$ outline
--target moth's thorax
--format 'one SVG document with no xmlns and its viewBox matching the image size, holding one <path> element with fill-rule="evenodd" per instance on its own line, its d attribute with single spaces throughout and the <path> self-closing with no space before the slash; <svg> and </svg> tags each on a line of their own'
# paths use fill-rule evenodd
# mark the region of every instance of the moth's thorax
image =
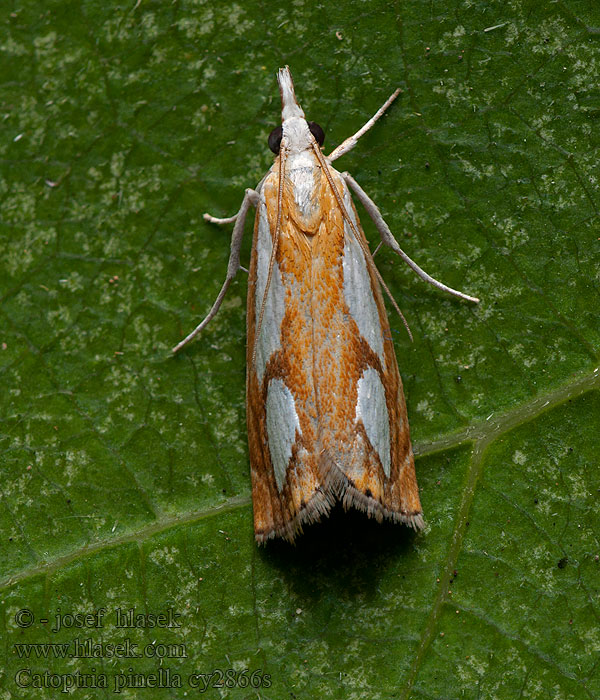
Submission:
<svg viewBox="0 0 600 700">
<path fill-rule="evenodd" d="M 286 151 L 289 156 L 301 153 L 308 150 L 312 151 L 311 139 L 312 139 L 309 127 L 305 118 L 295 116 L 284 120 L 282 125 L 283 133 L 283 141 L 285 145 Z"/>
<path fill-rule="evenodd" d="M 301 230 L 310 235 L 316 233 L 322 216 L 320 199 L 319 195 L 321 178 L 321 168 L 312 149 L 309 151 L 305 151 L 295 154 L 291 154 L 286 161 L 285 176 L 285 188 L 293 197 L 289 197 L 289 202 L 293 207 L 292 216 Z"/>
</svg>

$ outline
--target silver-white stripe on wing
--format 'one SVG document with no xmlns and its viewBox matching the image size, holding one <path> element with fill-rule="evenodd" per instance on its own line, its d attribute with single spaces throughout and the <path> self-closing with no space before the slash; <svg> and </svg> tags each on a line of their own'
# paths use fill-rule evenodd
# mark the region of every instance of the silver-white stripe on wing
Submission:
<svg viewBox="0 0 600 700">
<path fill-rule="evenodd" d="M 268 444 L 277 487 L 280 493 L 283 487 L 290 458 L 292 454 L 292 448 L 296 439 L 296 432 L 301 433 L 300 425 L 293 395 L 281 379 L 273 378 L 268 385 L 266 404 L 266 419 Z"/>
<path fill-rule="evenodd" d="M 371 279 L 368 272 L 364 254 L 350 225 L 344 219 L 343 291 L 345 299 L 352 317 L 355 321 L 361 334 L 380 359 L 383 368 L 385 367 L 384 344 L 379 314 L 371 286 Z M 344 205 L 356 228 L 359 229 L 351 202 L 348 188 L 344 184 Z"/>
<path fill-rule="evenodd" d="M 285 314 L 284 293 L 281 272 L 275 260 L 269 288 L 266 299 L 264 314 L 260 331 L 260 336 L 256 341 L 256 371 L 259 383 L 262 383 L 267 363 L 272 354 L 281 348 L 281 326 Z M 273 248 L 265 200 L 261 193 L 261 200 L 258 206 L 257 271 L 255 298 L 255 316 L 257 324 L 260 315 L 268 274 L 270 260 Z"/>
<path fill-rule="evenodd" d="M 385 391 L 378 372 L 372 368 L 367 368 L 362 374 L 358 382 L 356 412 L 356 420 L 362 420 L 366 433 L 371 444 L 379 456 L 385 474 L 389 479 L 391 470 L 390 430 L 389 417 L 385 395 Z"/>
</svg>

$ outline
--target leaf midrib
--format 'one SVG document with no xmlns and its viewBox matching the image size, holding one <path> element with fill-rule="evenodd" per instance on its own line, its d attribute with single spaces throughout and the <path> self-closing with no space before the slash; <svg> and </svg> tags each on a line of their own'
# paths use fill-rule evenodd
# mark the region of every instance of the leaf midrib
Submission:
<svg viewBox="0 0 600 700">
<path fill-rule="evenodd" d="M 424 629 L 403 698 L 411 687 L 422 657 L 431 642 L 436 622 L 443 603 L 446 599 L 450 575 L 454 569 L 462 541 L 464 527 L 473 499 L 480 474 L 483 454 L 491 443 L 518 426 L 533 420 L 543 413 L 551 410 L 590 391 L 600 389 L 600 366 L 545 394 L 537 396 L 492 420 L 493 414 L 487 419 L 434 441 L 414 445 L 415 456 L 421 457 L 456 448 L 468 442 L 473 442 L 473 452 L 466 478 L 466 484 L 455 522 L 451 543 L 440 580 L 437 596 Z M 27 567 L 0 580 L 0 590 L 42 574 L 48 575 L 80 558 L 123 544 L 143 542 L 157 534 L 165 532 L 174 527 L 189 524 L 248 506 L 252 500 L 249 494 L 242 494 L 227 500 L 216 506 L 187 512 L 179 515 L 165 515 L 149 524 L 112 539 L 104 539 L 78 548 L 67 554 Z"/>
</svg>

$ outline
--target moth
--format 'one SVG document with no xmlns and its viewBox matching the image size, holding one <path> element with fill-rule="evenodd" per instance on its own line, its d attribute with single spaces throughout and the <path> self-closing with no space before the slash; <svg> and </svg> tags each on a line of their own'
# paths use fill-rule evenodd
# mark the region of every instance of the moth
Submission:
<svg viewBox="0 0 600 700">
<path fill-rule="evenodd" d="M 277 73 L 282 106 L 282 124 L 272 131 L 267 142 L 276 156 L 272 167 L 255 189 L 247 189 L 237 215 L 224 219 L 204 214 L 209 223 L 234 224 L 226 280 L 206 318 L 172 350 L 178 351 L 204 329 L 218 311 L 229 285 L 240 268 L 240 250 L 245 220 L 251 205 L 256 209 L 247 298 L 247 423 L 252 485 L 255 536 L 259 544 L 277 536 L 293 542 L 304 526 L 325 517 L 336 502 L 365 512 L 368 516 L 407 524 L 416 530 L 424 527 L 404 396 L 381 289 L 388 291 L 376 267 L 350 194 L 351 189 L 373 220 L 384 244 L 392 248 L 420 277 L 444 291 L 476 303 L 478 299 L 449 288 L 428 275 L 401 250 L 375 204 L 349 174 L 336 171 L 331 163 L 354 147 L 360 137 L 371 128 L 401 92 L 397 89 L 370 120 L 326 157 L 321 150 L 325 136 L 320 126 L 307 120 L 296 98 L 291 73 L 287 66 Z"/>
</svg>

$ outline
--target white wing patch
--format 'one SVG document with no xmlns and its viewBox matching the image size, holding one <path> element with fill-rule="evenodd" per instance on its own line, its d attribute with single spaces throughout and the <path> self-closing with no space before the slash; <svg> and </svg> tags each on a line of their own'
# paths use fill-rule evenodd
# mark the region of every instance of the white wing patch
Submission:
<svg viewBox="0 0 600 700">
<path fill-rule="evenodd" d="M 256 372 L 260 385 L 262 383 L 267 363 L 272 354 L 281 348 L 281 326 L 285 314 L 284 293 L 281 272 L 275 260 L 270 284 L 266 299 L 263 320 L 256 346 Z M 257 277 L 255 295 L 255 304 L 256 324 L 259 320 L 268 275 L 269 265 L 273 247 L 265 201 L 262 195 L 258 210 L 259 217 L 257 243 Z"/>
<path fill-rule="evenodd" d="M 358 327 L 360 333 L 380 359 L 383 367 L 385 367 L 384 344 L 378 309 L 372 291 L 371 282 L 363 252 L 350 225 L 344 220 L 343 290 L 345 300 L 351 315 Z M 344 194 L 344 204 L 356 227 L 358 228 L 351 202 L 349 193 L 346 187 Z"/>
<path fill-rule="evenodd" d="M 368 438 L 379 457 L 385 474 L 389 479 L 391 470 L 390 435 L 389 417 L 385 395 L 385 391 L 378 372 L 372 368 L 366 368 L 358 382 L 356 412 L 356 420 L 362 420 Z"/>
<path fill-rule="evenodd" d="M 292 454 L 292 448 L 296 439 L 296 432 L 301 433 L 299 419 L 297 414 L 293 395 L 281 379 L 275 378 L 269 382 L 266 403 L 266 417 L 268 444 L 277 487 L 280 493 L 283 487 L 290 458 Z"/>
</svg>

